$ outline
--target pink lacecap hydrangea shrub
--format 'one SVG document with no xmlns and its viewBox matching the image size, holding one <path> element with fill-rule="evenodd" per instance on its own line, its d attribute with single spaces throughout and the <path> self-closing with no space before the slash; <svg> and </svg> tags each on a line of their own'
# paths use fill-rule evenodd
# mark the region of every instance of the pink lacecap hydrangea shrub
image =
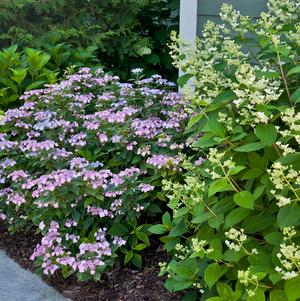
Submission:
<svg viewBox="0 0 300 301">
<path fill-rule="evenodd" d="M 43 270 L 45 274 L 51 274 L 61 269 L 67 276 L 74 272 L 92 277 L 100 273 L 113 264 L 118 248 L 126 246 L 130 227 L 128 221 L 134 219 L 138 221 L 139 217 L 151 210 L 151 205 L 158 202 L 156 196 L 160 189 L 157 185 L 161 173 L 170 177 L 175 176 L 180 168 L 181 160 L 178 154 L 185 146 L 182 133 L 187 116 L 184 110 L 185 102 L 180 94 L 172 91 L 174 85 L 157 75 L 147 79 L 140 79 L 133 83 L 121 83 L 118 77 L 106 74 L 101 70 L 92 71 L 84 67 L 76 74 L 71 74 L 58 84 L 48 86 L 44 89 L 25 92 L 21 99 L 25 103 L 19 108 L 7 111 L 0 125 L 0 167 L 0 219 L 4 221 L 12 228 L 17 228 L 27 224 L 36 226 L 43 237 L 31 257 Z M 128 234 L 118 235 L 111 230 L 116 223 L 128 228 Z"/>
</svg>

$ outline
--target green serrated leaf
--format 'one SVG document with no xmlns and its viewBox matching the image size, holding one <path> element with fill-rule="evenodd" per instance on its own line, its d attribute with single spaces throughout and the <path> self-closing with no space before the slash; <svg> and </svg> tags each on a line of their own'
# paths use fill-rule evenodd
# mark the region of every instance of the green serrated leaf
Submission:
<svg viewBox="0 0 300 301">
<path fill-rule="evenodd" d="M 288 71 L 287 76 L 289 76 L 293 74 L 300 73 L 300 65 L 295 67 L 294 67 Z"/>
<path fill-rule="evenodd" d="M 225 221 L 224 227 L 227 228 L 231 227 L 235 225 L 243 220 L 250 214 L 250 210 L 245 208 L 244 208 L 240 207 L 242 208 L 237 208 L 233 210 L 226 216 Z"/>
<path fill-rule="evenodd" d="M 241 207 L 251 209 L 252 209 L 253 211 L 255 198 L 250 192 L 246 191 L 242 191 L 237 193 L 234 195 L 234 202 Z"/>
<path fill-rule="evenodd" d="M 142 258 L 141 255 L 134 253 L 132 259 L 132 263 L 137 267 L 141 269 L 143 264 Z"/>
<path fill-rule="evenodd" d="M 139 244 L 134 247 L 134 250 L 140 251 L 143 250 L 148 247 L 148 244 L 142 243 L 143 244 Z"/>
<path fill-rule="evenodd" d="M 285 291 L 279 290 L 275 290 L 270 293 L 270 301 L 288 301 L 288 299 L 285 293 L 283 292 Z"/>
<path fill-rule="evenodd" d="M 169 213 L 167 212 L 165 212 L 162 217 L 162 221 L 164 225 L 169 224 L 171 221 L 171 217 Z"/>
<path fill-rule="evenodd" d="M 292 205 L 290 205 L 280 208 L 277 217 L 277 221 L 280 228 L 283 229 L 284 227 L 293 226 L 297 224 L 300 219 L 300 205 L 296 204 Z"/>
<path fill-rule="evenodd" d="M 227 272 L 228 269 L 229 268 L 223 265 L 219 265 L 219 263 L 213 263 L 208 266 L 207 267 L 204 272 L 204 279 L 209 288 L 211 289 L 214 284 Z"/>
<path fill-rule="evenodd" d="M 149 246 L 150 244 L 149 239 L 147 234 L 143 232 L 136 232 L 136 237 L 137 235 L 138 239 L 142 241 Z"/>
<path fill-rule="evenodd" d="M 280 232 L 272 232 L 265 235 L 265 240 L 269 243 L 273 245 L 278 246 L 282 243 L 283 239 L 283 234 Z"/>
<path fill-rule="evenodd" d="M 208 192 L 208 196 L 210 197 L 219 192 L 229 191 L 234 190 L 234 189 L 231 184 L 228 183 L 227 179 L 223 178 L 222 179 L 218 179 L 212 182 L 209 187 Z"/>
<path fill-rule="evenodd" d="M 263 143 L 259 142 L 253 142 L 255 143 L 251 143 L 240 146 L 234 149 L 237 152 L 251 152 L 262 149 L 266 146 Z"/>
<path fill-rule="evenodd" d="M 300 100 L 300 87 L 298 88 L 293 92 L 291 96 L 291 100 L 295 103 L 298 103 Z"/>
<path fill-rule="evenodd" d="M 159 235 L 165 233 L 167 231 L 165 227 L 163 226 L 165 225 L 158 224 L 156 225 L 154 225 L 150 226 L 148 230 L 150 230 L 148 231 L 154 234 L 158 234 Z"/>
<path fill-rule="evenodd" d="M 174 218 L 176 218 L 187 214 L 189 211 L 190 210 L 189 207 L 184 207 L 179 209 L 178 209 L 174 215 Z"/>
<path fill-rule="evenodd" d="M 295 277 L 286 281 L 285 282 L 284 287 L 284 291 L 288 299 L 288 301 L 294 301 L 298 300 L 299 297 L 300 299 L 300 289 L 299 291 L 300 283 L 300 276 Z"/>
<path fill-rule="evenodd" d="M 277 134 L 277 130 L 273 124 L 260 124 L 256 126 L 255 133 L 257 137 L 261 142 L 262 143 L 267 146 L 271 146 L 276 142 L 278 133 Z"/>
<path fill-rule="evenodd" d="M 132 259 L 134 254 L 133 251 L 130 251 L 126 253 L 125 256 L 124 260 L 124 264 L 126 264 Z"/>
<path fill-rule="evenodd" d="M 217 285 L 217 290 L 220 296 L 226 298 L 227 298 L 228 301 L 233 293 L 233 291 L 231 287 L 227 284 L 222 282 L 218 282 Z"/>
<path fill-rule="evenodd" d="M 129 232 L 127 228 L 123 225 L 118 223 L 116 223 L 109 229 L 108 233 L 115 236 L 123 236 L 128 234 Z"/>
<path fill-rule="evenodd" d="M 243 174 L 242 179 L 246 180 L 248 179 L 252 179 L 256 178 L 260 176 L 264 173 L 264 172 L 265 171 L 259 168 L 252 168 L 254 169 L 249 169 Z"/>
<path fill-rule="evenodd" d="M 238 173 L 246 168 L 247 167 L 241 166 L 235 166 L 229 170 L 229 175 L 234 175 L 238 174 Z"/>
</svg>

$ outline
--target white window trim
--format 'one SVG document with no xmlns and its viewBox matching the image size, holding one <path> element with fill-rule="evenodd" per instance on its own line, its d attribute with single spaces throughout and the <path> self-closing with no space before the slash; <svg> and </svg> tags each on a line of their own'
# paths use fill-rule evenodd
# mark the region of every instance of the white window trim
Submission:
<svg viewBox="0 0 300 301">
<path fill-rule="evenodd" d="M 194 44 L 197 34 L 197 18 L 198 0 L 180 0 L 180 35 L 182 39 L 192 45 Z M 190 80 L 187 84 L 189 87 L 193 89 L 193 86 Z M 180 68 L 179 73 L 179 77 L 183 75 L 184 73 Z M 178 91 L 182 91 L 181 87 Z"/>
<path fill-rule="evenodd" d="M 198 0 L 180 0 L 180 35 L 183 39 L 183 40 L 192 44 L 195 41 L 197 33 L 197 16 Z M 182 70 L 179 70 L 179 77 L 183 74 Z"/>
<path fill-rule="evenodd" d="M 197 32 L 197 14 L 198 0 L 180 0 L 180 33 L 183 39 L 189 42 L 191 42 L 195 40 Z"/>
</svg>

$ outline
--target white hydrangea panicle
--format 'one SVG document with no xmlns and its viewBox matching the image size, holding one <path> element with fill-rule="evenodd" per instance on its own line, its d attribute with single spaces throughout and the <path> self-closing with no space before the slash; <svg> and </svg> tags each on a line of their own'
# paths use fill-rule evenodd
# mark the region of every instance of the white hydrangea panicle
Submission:
<svg viewBox="0 0 300 301">
<path fill-rule="evenodd" d="M 291 145 L 287 144 L 283 144 L 282 142 L 278 141 L 277 140 L 276 145 L 283 151 L 282 155 L 284 156 L 288 156 L 286 155 L 294 153 L 296 152 L 296 150 L 289 146 Z"/>
<path fill-rule="evenodd" d="M 283 228 L 284 240 L 289 240 L 293 238 L 295 236 L 296 236 L 297 233 L 294 227 L 295 226 L 287 226 L 289 227 L 285 227 Z"/>
<path fill-rule="evenodd" d="M 218 115 L 219 119 L 218 117 L 218 122 L 219 122 L 225 125 L 227 130 L 227 131 L 232 132 L 233 130 L 234 123 L 233 118 L 228 116 L 229 115 L 221 112 L 219 112 Z"/>
<path fill-rule="evenodd" d="M 238 270 L 238 281 L 246 287 L 246 291 L 249 297 L 254 297 L 259 286 L 258 280 L 258 276 L 251 272 L 250 269 L 249 267 L 247 270 Z"/>
<path fill-rule="evenodd" d="M 277 201 L 277 205 L 280 207 L 283 207 L 295 202 L 299 201 L 299 197 L 297 191 L 300 185 L 300 172 L 295 170 L 292 166 L 286 166 L 279 162 L 276 162 L 272 164 L 271 168 L 267 170 L 271 181 L 273 184 L 276 190 L 269 191 L 273 194 Z M 288 191 L 289 195 L 283 194 L 282 195 L 282 191 Z"/>
<path fill-rule="evenodd" d="M 295 27 L 296 31 L 291 31 L 287 33 L 287 36 L 290 41 L 290 42 L 295 43 L 296 43 L 299 48 L 300 45 L 300 23 L 296 24 Z"/>
<path fill-rule="evenodd" d="M 196 237 L 191 238 L 191 244 L 189 245 L 185 245 L 185 246 L 179 243 L 176 244 L 175 248 L 176 254 L 175 252 L 175 257 L 179 259 L 183 260 L 187 258 L 192 258 L 197 257 L 204 258 L 204 256 L 214 251 L 212 248 L 208 248 L 208 242 L 205 240 L 200 240 Z"/>
<path fill-rule="evenodd" d="M 297 13 L 300 9 L 300 2 L 293 0 L 269 0 L 268 5 L 268 12 L 262 12 L 258 21 L 259 26 L 257 30 L 256 29 L 257 34 L 271 36 L 274 32 L 282 30 L 283 25 L 297 19 Z"/>
<path fill-rule="evenodd" d="M 299 133 L 300 129 L 300 113 L 295 111 L 294 107 L 290 108 L 288 108 L 281 113 L 281 118 L 285 125 L 285 127 L 283 131 L 278 131 L 284 136 L 289 136 L 290 138 L 294 138 L 298 144 L 299 146 L 300 144 L 300 137 Z"/>
<path fill-rule="evenodd" d="M 248 30 L 247 25 L 248 25 L 251 18 L 248 16 L 243 16 L 239 11 L 234 9 L 234 8 L 231 4 L 225 3 L 221 6 L 220 18 L 221 16 L 222 21 L 226 22 L 231 25 L 229 26 L 234 30 L 242 35 L 244 35 Z"/>
<path fill-rule="evenodd" d="M 225 240 L 225 243 L 227 247 L 231 250 L 237 251 L 237 252 L 241 250 L 244 243 L 245 243 L 247 239 L 247 235 L 245 234 L 244 233 L 244 229 L 237 230 L 237 229 L 232 228 L 227 232 L 225 232 L 225 234 L 228 239 L 229 240 Z"/>
<path fill-rule="evenodd" d="M 282 266 L 276 266 L 274 270 L 281 274 L 283 279 L 286 280 L 296 277 L 300 274 L 300 246 L 292 242 L 292 238 L 298 234 L 294 228 L 290 226 L 283 228 L 284 239 L 284 243 L 280 244 L 280 249 L 276 256 L 279 260 Z"/>
<path fill-rule="evenodd" d="M 268 4 L 269 14 L 272 15 L 276 16 L 283 24 L 289 22 L 291 21 L 289 20 L 297 19 L 297 13 L 299 13 L 300 7 L 300 2 L 293 0 L 269 0 Z"/>
<path fill-rule="evenodd" d="M 217 148 L 211 148 L 209 149 L 208 160 L 212 163 L 221 164 L 221 161 L 222 159 L 225 155 L 225 153 L 219 152 Z"/>
</svg>

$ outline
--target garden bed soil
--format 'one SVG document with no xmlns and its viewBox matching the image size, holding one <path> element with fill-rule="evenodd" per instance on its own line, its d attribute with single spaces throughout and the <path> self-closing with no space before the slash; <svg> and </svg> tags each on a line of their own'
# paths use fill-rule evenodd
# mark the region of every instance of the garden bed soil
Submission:
<svg viewBox="0 0 300 301">
<path fill-rule="evenodd" d="M 98 283 L 92 281 L 86 282 L 77 282 L 76 277 L 72 276 L 67 279 L 65 279 L 57 273 L 51 277 L 44 277 L 44 281 L 59 291 L 65 296 L 74 301 L 172 301 L 180 300 L 179 294 L 170 294 L 163 286 L 164 279 L 157 276 L 159 271 L 158 264 L 161 261 L 165 261 L 168 259 L 166 254 L 159 249 L 146 251 L 143 256 L 145 264 L 143 270 L 138 270 L 128 267 L 122 268 L 118 265 L 104 276 L 102 281 Z M 0 249 L 6 251 L 7 255 L 17 262 L 25 269 L 34 272 L 34 267 L 32 262 L 29 258 L 35 247 L 40 242 L 40 237 L 32 231 L 21 232 L 14 234 L 9 234 L 4 226 L 0 222 Z"/>
</svg>

